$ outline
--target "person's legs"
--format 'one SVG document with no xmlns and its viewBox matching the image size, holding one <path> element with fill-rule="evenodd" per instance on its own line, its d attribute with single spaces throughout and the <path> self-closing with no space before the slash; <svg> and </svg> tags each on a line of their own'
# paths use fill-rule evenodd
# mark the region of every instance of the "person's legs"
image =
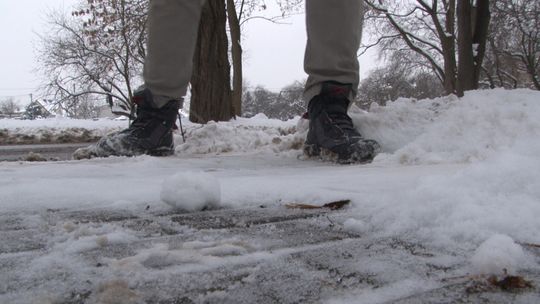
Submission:
<svg viewBox="0 0 540 304">
<path fill-rule="evenodd" d="M 308 103 L 309 129 L 304 148 L 307 156 L 319 156 L 324 149 L 337 155 L 338 161 L 344 163 L 369 162 L 374 158 L 380 148 L 376 141 L 364 139 L 354 127 L 351 119 L 347 113 L 348 108 L 356 93 L 359 82 L 359 66 L 357 58 L 357 54 L 361 39 L 363 14 L 362 5 L 362 0 L 306 0 L 306 18 L 308 39 L 306 49 L 304 67 L 308 77 L 304 93 L 304 98 Z"/>
<path fill-rule="evenodd" d="M 196 46 L 198 26 L 204 0 L 150 0 L 150 5 L 148 25 L 148 35 L 147 56 L 145 60 L 144 75 L 145 87 L 152 92 L 157 107 L 161 107 L 171 99 L 180 99 L 186 94 L 192 71 L 193 55 Z"/>
<path fill-rule="evenodd" d="M 359 67 L 357 55 L 361 40 L 362 31 L 363 9 L 362 0 L 306 0 L 306 10 L 307 42 L 304 61 L 304 68 L 308 76 L 304 96 L 307 103 L 322 90 L 322 84 L 326 81 L 332 81 L 351 85 L 353 95 L 355 96 L 359 81 Z"/>
<path fill-rule="evenodd" d="M 149 5 L 148 36 L 147 55 L 144 68 L 144 88 L 134 93 L 133 102 L 137 104 L 137 117 L 132 123 L 129 128 L 103 137 L 95 145 L 77 150 L 72 157 L 76 159 L 117 155 L 129 156 L 147 154 L 159 156 L 172 154 L 174 147 L 172 130 L 177 119 L 183 96 L 186 94 L 192 71 L 193 54 L 196 46 L 198 26 L 204 0 L 150 0 Z"/>
</svg>

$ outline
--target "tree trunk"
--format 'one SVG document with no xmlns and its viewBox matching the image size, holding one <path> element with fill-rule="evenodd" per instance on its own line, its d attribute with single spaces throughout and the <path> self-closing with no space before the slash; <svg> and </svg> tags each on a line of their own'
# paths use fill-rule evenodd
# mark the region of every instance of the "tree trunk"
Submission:
<svg viewBox="0 0 540 304">
<path fill-rule="evenodd" d="M 474 83 L 475 71 L 474 62 L 473 41 L 472 32 L 473 34 L 472 15 L 472 6 L 470 0 L 457 0 L 457 10 L 458 32 L 458 58 L 457 81 L 457 95 L 461 97 L 464 95 L 464 91 L 476 89 Z"/>
<path fill-rule="evenodd" d="M 482 70 L 482 66 L 485 55 L 490 22 L 491 18 L 489 7 L 489 0 L 478 0 L 476 9 L 475 18 L 475 25 L 473 37 L 473 44 L 477 45 L 477 52 L 474 58 L 475 66 L 475 75 L 474 79 L 477 89 L 479 84 L 480 75 Z"/>
<path fill-rule="evenodd" d="M 457 65 L 455 53 L 455 42 L 454 38 L 455 26 L 455 0 L 450 0 L 448 4 L 448 8 L 446 16 L 445 27 L 446 28 L 445 33 L 441 33 L 441 44 L 443 52 L 444 62 L 444 80 L 443 84 L 445 89 L 446 94 L 452 94 L 456 92 L 456 83 Z"/>
<path fill-rule="evenodd" d="M 478 89 L 479 77 L 483 60 L 485 53 L 488 30 L 490 18 L 489 9 L 489 0 L 477 0 L 477 6 L 473 8 L 471 0 L 458 0 L 457 5 L 458 35 L 458 58 L 457 91 L 457 96 L 463 96 L 464 91 Z"/>
<path fill-rule="evenodd" d="M 228 59 L 228 40 L 226 32 L 226 23 L 225 4 L 223 0 L 207 0 L 202 12 L 198 35 L 198 39 L 194 59 L 193 71 L 191 81 L 192 88 L 191 92 L 190 121 L 198 123 L 206 123 L 211 120 L 216 121 L 229 121 L 234 115 L 231 95 L 230 82 L 230 67 Z"/>
<path fill-rule="evenodd" d="M 232 101 L 235 115 L 240 116 L 242 107 L 242 83 L 243 85 L 242 60 L 241 33 L 239 19 L 236 10 L 234 0 L 227 0 L 227 11 L 232 45 L 231 47 L 233 71 L 233 80 Z"/>
</svg>

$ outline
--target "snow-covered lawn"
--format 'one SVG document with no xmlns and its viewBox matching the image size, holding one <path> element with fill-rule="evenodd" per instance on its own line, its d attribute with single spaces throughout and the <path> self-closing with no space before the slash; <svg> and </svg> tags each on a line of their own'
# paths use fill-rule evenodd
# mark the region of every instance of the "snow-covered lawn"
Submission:
<svg viewBox="0 0 540 304">
<path fill-rule="evenodd" d="M 124 120 L 101 119 L 97 120 L 89 120 L 62 118 L 53 118 L 49 119 L 28 120 L 10 119 L 0 119 L 0 145 L 29 144 L 71 143 L 86 142 L 91 142 L 110 132 L 122 129 L 128 126 L 128 122 Z"/>
<path fill-rule="evenodd" d="M 164 213 L 173 212 L 173 207 L 193 211 L 208 205 L 234 210 L 254 207 L 283 208 L 286 203 L 319 204 L 350 198 L 352 205 L 334 218 L 335 224 L 346 232 L 367 236 L 371 239 L 402 239 L 450 254 L 433 258 L 441 264 L 459 265 L 450 275 L 484 274 L 488 275 L 521 274 L 540 271 L 538 254 L 533 253 L 531 245 L 540 243 L 540 92 L 525 90 L 490 90 L 470 92 L 462 99 L 451 97 L 417 101 L 402 99 L 383 107 L 373 107 L 370 112 L 352 111 L 353 120 L 364 136 L 379 141 L 384 151 L 369 165 L 343 165 L 301 157 L 301 146 L 306 130 L 306 122 L 298 119 L 285 122 L 266 119 L 262 116 L 225 123 L 213 123 L 203 126 L 188 124 L 188 142 L 183 144 L 179 135 L 174 136 L 177 143 L 176 156 L 167 158 L 140 157 L 99 159 L 48 163 L 0 163 L 0 217 L 7 220 L 19 217 L 22 226 L 38 229 L 47 223 L 41 215 L 51 210 L 69 211 L 103 209 L 113 213 L 142 214 L 147 210 Z M 0 283 L 0 296 L 0 302 L 18 301 L 25 304 L 46 294 L 52 299 L 69 291 L 73 282 L 103 280 L 104 273 L 96 271 L 79 258 L 83 253 L 107 244 L 129 244 L 143 238 L 135 230 L 110 224 L 89 227 L 71 222 L 55 223 L 55 235 L 47 240 L 40 257 L 21 267 L 9 266 Z M 133 252 L 133 259 L 119 258 L 106 275 L 108 280 L 120 274 L 134 290 L 145 281 L 144 276 L 157 276 L 157 271 L 143 267 L 151 256 L 174 260 L 170 273 L 183 273 L 218 263 L 230 263 L 205 252 L 209 248 L 199 243 L 224 241 L 219 239 L 197 239 L 185 244 L 181 253 L 157 246 L 150 251 Z M 389 265 L 369 264 L 379 257 L 348 259 L 351 269 L 364 268 L 391 283 L 383 288 L 351 287 L 345 290 L 326 293 L 319 301 L 335 303 L 379 303 L 401 298 L 418 291 L 436 289 L 440 284 L 409 276 L 414 272 L 395 272 Z M 217 249 L 254 259 L 253 251 L 263 254 L 271 240 L 253 240 L 251 256 L 230 242 Z M 516 297 L 523 303 L 539 302 L 538 289 Z M 70 279 L 59 287 L 32 277 L 60 278 L 62 273 Z M 11 259 L 28 254 L 2 250 L 0 261 Z M 27 287 L 32 280 L 32 290 L 17 289 L 18 284 Z M 48 277 L 44 273 L 57 273 Z"/>
</svg>

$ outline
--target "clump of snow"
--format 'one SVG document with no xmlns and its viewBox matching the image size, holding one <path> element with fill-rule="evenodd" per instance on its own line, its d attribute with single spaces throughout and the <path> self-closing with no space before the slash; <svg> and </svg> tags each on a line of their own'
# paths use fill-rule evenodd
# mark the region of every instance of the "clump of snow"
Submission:
<svg viewBox="0 0 540 304">
<path fill-rule="evenodd" d="M 364 233 L 368 231 L 369 229 L 369 225 L 365 222 L 361 220 L 351 218 L 346 220 L 343 224 L 345 230 L 348 231 L 358 233 Z"/>
<path fill-rule="evenodd" d="M 301 149 L 305 138 L 305 134 L 298 132 L 296 126 L 298 118 L 285 122 L 278 120 L 268 119 L 264 114 L 260 114 L 248 119 L 243 118 L 227 122 L 210 122 L 205 125 L 199 125 L 189 126 L 186 142 L 179 145 L 176 149 L 176 153 L 180 155 L 189 154 L 210 154 L 233 153 L 260 152 L 287 153 Z"/>
<path fill-rule="evenodd" d="M 88 303 L 116 304 L 128 304 L 141 303 L 142 301 L 140 295 L 135 291 L 129 287 L 128 282 L 121 280 L 112 280 L 103 283 L 99 285 L 95 293 L 90 296 Z"/>
<path fill-rule="evenodd" d="M 352 304 L 363 303 L 378 304 L 391 303 L 415 294 L 421 294 L 421 293 L 437 287 L 437 284 L 432 281 L 423 280 L 416 278 L 409 278 L 389 283 L 383 287 L 373 288 L 365 288 L 351 291 L 345 296 L 326 300 L 324 303 L 333 304 Z"/>
<path fill-rule="evenodd" d="M 111 224 L 107 224 L 96 226 L 85 224 L 79 225 L 69 221 L 60 226 L 60 232 L 55 237 L 51 239 L 54 250 L 53 252 L 70 253 L 78 253 L 113 244 L 122 244 L 131 242 L 138 239 L 128 230 L 120 229 Z"/>
<path fill-rule="evenodd" d="M 174 175 L 166 179 L 163 183 L 161 193 L 161 200 L 176 209 L 192 212 L 218 207 L 221 200 L 221 192 L 219 180 L 208 173 L 198 172 L 182 172 Z"/>
<path fill-rule="evenodd" d="M 515 243 L 513 239 L 506 235 L 496 234 L 488 239 L 478 247 L 471 259 L 471 261 L 475 274 L 494 275 L 515 275 L 517 271 L 528 266 L 528 259 L 521 246 Z"/>
<path fill-rule="evenodd" d="M 23 161 L 34 162 L 40 162 L 47 161 L 47 159 L 43 157 L 40 153 L 29 152 L 27 155 L 22 158 Z"/>
<path fill-rule="evenodd" d="M 250 119 L 254 120 L 269 119 L 268 116 L 267 116 L 263 113 L 259 113 L 257 114 L 250 118 Z"/>
</svg>

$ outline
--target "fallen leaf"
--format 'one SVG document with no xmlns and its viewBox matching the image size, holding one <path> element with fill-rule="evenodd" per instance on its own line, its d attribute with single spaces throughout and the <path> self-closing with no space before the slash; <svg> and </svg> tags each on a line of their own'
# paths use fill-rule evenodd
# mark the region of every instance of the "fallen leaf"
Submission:
<svg viewBox="0 0 540 304">
<path fill-rule="evenodd" d="M 318 206 L 305 204 L 300 204 L 293 203 L 289 204 L 285 204 L 286 208 L 293 209 L 320 209 L 324 208 L 322 206 Z"/>
<path fill-rule="evenodd" d="M 495 276 L 491 276 L 493 277 L 488 278 L 488 282 L 495 286 L 499 287 L 500 288 L 505 291 L 515 291 L 520 289 L 531 288 L 533 287 L 532 282 L 525 280 L 523 277 L 519 276 L 507 276 L 502 279 L 503 280 L 498 280 Z"/>
<path fill-rule="evenodd" d="M 323 209 L 338 210 L 343 208 L 352 202 L 349 200 L 339 200 L 341 201 L 337 201 L 325 204 L 321 206 L 305 204 L 298 204 L 294 203 L 290 204 L 285 204 L 286 208 L 293 209 Z"/>
<path fill-rule="evenodd" d="M 517 243 L 520 245 L 526 247 L 540 248 L 540 244 L 528 243 Z"/>
<path fill-rule="evenodd" d="M 343 208 L 349 204 L 350 204 L 351 201 L 349 200 L 342 200 L 334 202 L 333 202 L 323 205 L 323 207 L 328 208 L 332 210 L 338 210 Z"/>
</svg>

